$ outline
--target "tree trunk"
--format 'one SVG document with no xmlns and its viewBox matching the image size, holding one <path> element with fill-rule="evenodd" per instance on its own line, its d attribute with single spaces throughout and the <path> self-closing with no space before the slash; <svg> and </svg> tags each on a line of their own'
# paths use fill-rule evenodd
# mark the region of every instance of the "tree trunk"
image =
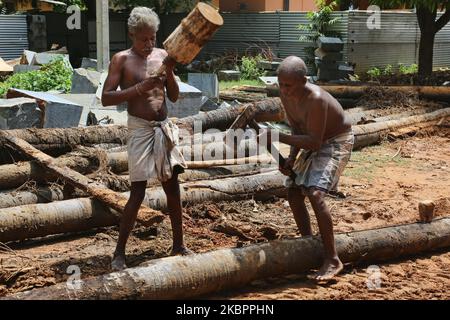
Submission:
<svg viewBox="0 0 450 320">
<path fill-rule="evenodd" d="M 190 299 L 225 290 L 242 287 L 256 280 L 306 272 L 313 268 L 318 268 L 322 261 L 323 246 L 319 236 L 314 236 L 272 241 L 240 248 L 218 250 L 185 257 L 179 256 L 152 260 L 141 266 L 82 280 L 71 285 L 79 284 L 78 288 L 70 286 L 65 281 L 42 289 L 36 289 L 8 296 L 3 299 L 32 300 L 107 299 Z M 362 264 L 377 263 L 450 247 L 450 218 L 443 218 L 427 224 L 415 223 L 390 227 L 337 234 L 335 237 L 338 254 L 343 263 Z"/>
<path fill-rule="evenodd" d="M 416 11 L 416 13 L 421 33 L 420 39 L 419 50 L 419 68 L 418 73 L 421 78 L 425 78 L 432 75 L 433 61 L 434 42 L 436 33 L 435 22 L 437 13 L 437 9 L 432 11 L 424 6 L 418 5 Z"/>
<path fill-rule="evenodd" d="M 195 132 L 196 133 L 203 132 L 212 128 L 224 131 L 230 127 L 230 126 L 241 113 L 249 104 L 255 107 L 255 119 L 260 122 L 269 121 L 280 121 L 284 119 L 284 112 L 281 106 L 281 100 L 278 98 L 271 98 L 252 103 L 228 108 L 220 109 L 180 119 L 175 123 L 181 128 L 188 130 L 191 134 Z"/>
<path fill-rule="evenodd" d="M 71 128 L 48 128 L 44 129 L 40 128 L 16 129 L 7 131 L 10 135 L 23 140 L 33 145 L 46 145 L 71 146 L 105 143 L 117 143 L 124 144 L 128 131 L 127 126 L 109 125 L 107 126 L 77 127 Z"/>
<path fill-rule="evenodd" d="M 25 141 L 12 136 L 4 131 L 1 134 L 11 145 L 37 162 L 45 169 L 58 176 L 71 185 L 82 190 L 97 199 L 101 201 L 106 205 L 114 209 L 123 214 L 128 198 L 107 188 L 103 185 L 98 183 L 67 167 L 59 167 L 53 158 L 38 150 Z M 141 206 L 138 213 L 137 221 L 145 225 L 151 225 L 160 222 L 164 219 L 164 215 L 161 213 L 146 207 Z"/>
<path fill-rule="evenodd" d="M 5 208 L 25 205 L 29 204 L 46 203 L 54 201 L 60 201 L 80 197 L 89 197 L 86 193 L 79 191 L 69 194 L 65 191 L 63 186 L 57 185 L 40 187 L 30 187 L 28 191 L 8 190 L 0 193 L 0 208 Z M 222 179 L 227 178 L 256 175 L 263 172 L 272 171 L 278 168 L 270 164 L 246 164 L 207 168 L 207 169 L 186 170 L 183 174 L 179 175 L 179 181 L 182 183 L 190 181 Z M 129 176 L 125 175 L 121 176 L 105 174 L 101 174 L 97 180 L 108 188 L 118 192 L 126 192 L 130 190 Z M 157 187 L 162 184 L 156 179 L 147 180 L 147 187 Z"/>
<path fill-rule="evenodd" d="M 393 120 L 377 123 L 373 123 L 357 126 L 353 126 L 353 130 L 355 137 L 354 149 L 358 149 L 373 144 L 375 144 L 382 140 L 389 132 L 409 128 L 408 132 L 414 132 L 422 128 L 433 126 L 437 124 L 441 119 L 450 117 L 450 108 L 446 108 L 422 115 L 413 116 L 397 120 Z M 403 133 L 406 133 L 405 129 Z"/>
<path fill-rule="evenodd" d="M 439 101 L 450 102 L 450 87 L 446 86 L 381 86 L 380 88 L 399 91 L 407 93 L 418 92 L 419 98 Z M 375 86 L 369 85 L 357 85 L 353 86 L 341 85 L 321 85 L 321 88 L 331 94 L 334 98 L 338 98 L 355 99 L 359 98 L 365 94 L 367 89 Z"/>
<path fill-rule="evenodd" d="M 101 152 L 93 150 L 91 154 L 71 155 L 60 157 L 55 159 L 55 164 L 61 167 L 65 166 L 82 174 L 88 174 L 98 170 L 101 161 L 105 161 L 105 165 L 113 172 L 118 173 L 123 172 L 128 170 L 127 153 L 103 153 L 105 158 L 107 159 L 101 160 Z M 46 170 L 43 170 L 41 165 L 34 161 L 27 162 L 21 162 L 16 164 L 0 165 L 0 189 L 11 189 L 19 187 L 30 180 L 42 183 L 54 181 L 57 177 Z"/>
<path fill-rule="evenodd" d="M 4 242 L 28 239 L 55 234 L 83 231 L 99 227 L 103 227 L 117 225 L 119 221 L 118 213 L 101 204 L 100 202 L 90 198 L 80 198 L 68 200 L 60 201 L 44 204 L 37 204 L 25 205 L 9 208 L 0 209 L 0 242 Z"/>
<path fill-rule="evenodd" d="M 83 231 L 98 227 L 116 225 L 118 220 L 114 211 L 109 209 L 96 200 L 87 198 L 81 198 L 45 204 L 26 205 L 17 207 L 0 209 L 0 242 L 14 241 L 54 234 Z M 286 189 L 283 184 L 285 177 L 279 172 L 274 171 L 250 176 L 184 183 L 180 187 L 181 197 L 183 204 L 198 203 L 206 201 L 232 201 L 253 198 L 260 200 L 266 200 L 275 196 L 285 196 Z M 144 204 L 156 210 L 167 210 L 166 197 L 162 187 L 147 189 Z M 130 193 L 123 193 L 122 196 L 127 198 Z"/>
<path fill-rule="evenodd" d="M 53 186 L 51 187 L 42 187 L 36 188 L 32 191 L 23 191 L 1 192 L 0 195 L 0 208 L 6 208 L 13 207 L 30 204 L 45 203 L 64 200 L 63 188 L 59 186 Z"/>
<path fill-rule="evenodd" d="M 56 176 L 45 170 L 36 162 L 32 161 L 0 166 L 0 190 L 5 190 L 19 187 L 28 181 L 35 181 L 41 183 L 50 182 L 56 180 Z M 216 170 L 211 167 L 218 167 L 231 165 L 260 164 L 266 164 L 272 162 L 271 158 L 264 156 L 255 157 L 231 159 L 203 161 L 187 161 L 186 163 L 188 168 L 185 175 L 180 176 L 181 180 L 185 176 L 196 174 L 188 169 L 206 169 L 212 171 Z M 66 166 L 82 174 L 89 174 L 99 169 L 99 160 L 96 154 L 92 153 L 89 158 L 82 156 L 71 156 L 56 158 L 55 163 L 59 166 Z M 128 161 L 127 152 L 113 152 L 111 153 L 105 153 L 106 159 L 106 166 L 113 172 L 117 174 L 128 171 Z M 230 172 L 236 170 L 230 168 Z"/>
<path fill-rule="evenodd" d="M 187 162 L 188 168 L 195 169 L 208 168 L 227 165 L 233 165 L 256 164 L 260 164 L 258 165 L 267 164 L 273 164 L 274 162 L 273 158 L 267 155 L 262 155 L 258 156 L 254 156 L 246 158 L 227 159 L 221 160 L 200 161 L 196 162 L 197 161 Z"/>
<path fill-rule="evenodd" d="M 404 118 L 396 120 L 389 120 L 395 115 L 384 117 L 381 119 L 375 119 L 376 123 L 372 123 L 361 125 L 354 125 L 353 127 L 355 134 L 355 149 L 357 149 L 377 143 L 391 131 L 397 131 L 402 128 L 402 134 L 416 131 L 420 128 L 425 128 L 435 125 L 441 118 L 445 118 L 449 116 L 449 108 L 434 111 L 426 114 Z M 9 189 L 18 187 L 29 180 L 44 181 L 42 180 L 52 181 L 51 177 L 46 177 L 46 173 L 36 164 L 32 162 L 26 162 L 15 165 L 6 165 L 0 166 L 0 189 Z M 203 161 L 187 161 L 188 168 L 193 169 L 197 169 L 227 165 L 251 163 L 270 163 L 274 161 L 271 158 L 264 155 L 257 157 Z M 118 153 L 108 153 L 107 163 L 112 169 L 116 173 L 128 171 L 127 152 L 120 152 Z M 89 161 L 79 157 L 77 158 L 60 158 L 54 160 L 57 161 L 61 160 L 61 164 L 66 165 L 84 174 L 91 165 Z M 212 144 L 211 146 L 219 147 L 219 144 Z M 206 147 L 202 146 L 203 151 Z"/>
<path fill-rule="evenodd" d="M 82 145 L 90 145 L 104 143 L 116 143 L 125 144 L 127 140 L 128 130 L 126 126 L 121 126 L 112 125 L 108 126 L 95 126 L 84 128 L 79 127 L 75 128 L 55 129 L 25 129 L 7 130 L 12 135 L 26 141 L 34 146 L 38 146 L 40 150 L 57 152 L 59 150 L 68 150 L 72 147 Z M 182 129 L 187 130 L 183 133 L 191 135 L 194 131 L 201 132 L 213 128 L 224 130 L 230 126 L 243 109 L 248 105 L 244 104 L 239 106 L 216 110 L 180 119 L 175 123 Z M 284 119 L 284 113 L 281 107 L 281 102 L 279 98 L 273 98 L 255 102 L 250 104 L 256 108 L 256 119 L 259 121 L 280 121 Z M 1 163 L 6 163 L 7 159 L 0 158 Z M 183 135 L 181 135 L 179 140 L 183 140 Z M 195 121 L 198 125 L 194 128 Z"/>
<path fill-rule="evenodd" d="M 382 116 L 378 116 L 381 110 L 377 109 L 373 109 L 357 113 L 349 113 L 347 114 L 352 125 L 360 125 L 372 122 L 384 122 L 392 120 L 396 120 L 416 115 L 421 115 L 432 112 L 438 109 L 435 107 L 428 107 L 418 107 L 411 110 L 404 108 L 409 111 L 402 112 L 398 113 L 393 113 L 386 115 Z"/>
</svg>

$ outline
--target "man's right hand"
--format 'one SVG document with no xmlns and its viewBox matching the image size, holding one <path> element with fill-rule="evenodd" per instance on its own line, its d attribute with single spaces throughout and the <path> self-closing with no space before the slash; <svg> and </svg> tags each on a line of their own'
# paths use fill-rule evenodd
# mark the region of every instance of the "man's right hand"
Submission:
<svg viewBox="0 0 450 320">
<path fill-rule="evenodd" d="M 293 172 L 293 168 L 295 161 L 295 159 L 292 159 L 291 157 L 287 158 L 284 167 L 279 167 L 279 171 L 283 174 L 287 176 L 291 176 L 292 172 Z"/>
</svg>

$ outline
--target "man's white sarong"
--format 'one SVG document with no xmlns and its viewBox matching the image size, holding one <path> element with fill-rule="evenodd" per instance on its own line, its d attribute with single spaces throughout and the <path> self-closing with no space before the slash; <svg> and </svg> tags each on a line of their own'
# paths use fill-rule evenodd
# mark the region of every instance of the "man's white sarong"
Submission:
<svg viewBox="0 0 450 320">
<path fill-rule="evenodd" d="M 128 150 L 128 156 L 129 174 L 131 182 L 144 181 L 155 178 L 162 182 L 169 180 L 172 176 L 175 169 L 177 174 L 183 172 L 186 167 L 185 161 L 181 153 L 176 146 L 178 143 L 178 127 L 169 120 L 159 121 L 151 121 L 128 115 L 128 124 L 129 134 L 127 146 Z"/>
</svg>

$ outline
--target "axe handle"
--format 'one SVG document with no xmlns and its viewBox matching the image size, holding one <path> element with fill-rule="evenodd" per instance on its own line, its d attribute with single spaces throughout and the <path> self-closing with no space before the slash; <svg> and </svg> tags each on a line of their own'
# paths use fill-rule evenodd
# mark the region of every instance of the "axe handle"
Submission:
<svg viewBox="0 0 450 320">
<path fill-rule="evenodd" d="M 267 143 L 266 149 L 270 152 L 273 150 L 278 152 L 278 159 L 276 159 L 279 165 L 279 167 L 284 168 L 286 163 L 286 160 L 281 154 L 277 148 L 273 143 Z M 249 126 L 253 129 L 257 131 L 259 131 L 261 128 L 257 122 L 253 119 L 249 122 Z M 295 182 L 296 175 L 292 169 L 290 169 L 290 175 L 289 175 Z"/>
</svg>

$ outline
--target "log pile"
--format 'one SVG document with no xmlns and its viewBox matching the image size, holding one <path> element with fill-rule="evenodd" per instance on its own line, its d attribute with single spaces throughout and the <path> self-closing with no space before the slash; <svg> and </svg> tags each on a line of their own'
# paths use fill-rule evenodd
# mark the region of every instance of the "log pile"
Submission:
<svg viewBox="0 0 450 320">
<path fill-rule="evenodd" d="M 127 149 L 115 147 L 126 144 L 128 129 L 122 126 L 109 125 L 84 128 L 54 129 L 29 129 L 0 131 L 0 151 L 13 150 L 22 156 L 22 161 L 0 165 L 0 242 L 18 241 L 50 235 L 84 231 L 97 228 L 117 225 L 129 194 Z M 266 150 L 255 155 L 252 151 L 256 144 L 254 135 L 240 141 L 237 147 L 230 146 L 226 137 L 227 130 L 245 108 L 252 108 L 257 122 L 278 122 L 284 120 L 284 112 L 279 97 L 210 112 L 177 120 L 176 124 L 183 130 L 180 147 L 187 148 L 183 152 L 188 168 L 179 178 L 183 205 L 208 201 L 230 201 L 249 199 L 263 200 L 285 196 L 284 177 L 277 169 L 277 164 Z M 397 137 L 414 133 L 421 129 L 435 126 L 444 120 L 450 119 L 450 108 L 425 106 L 411 110 L 404 110 L 391 114 L 384 112 L 380 117 L 376 110 L 350 109 L 346 111 L 352 122 L 356 149 L 378 143 L 387 136 Z M 166 216 L 167 207 L 165 194 L 157 181 L 148 181 L 145 200 L 138 216 L 138 222 L 145 226 L 160 223 Z M 153 287 L 142 288 L 142 297 L 174 297 L 169 284 L 154 284 L 163 291 L 155 291 Z M 232 260 L 232 255 L 241 255 L 253 262 L 253 252 L 265 252 L 265 246 L 241 251 L 220 253 Z M 317 240 L 307 240 L 306 248 L 314 253 L 309 261 L 303 261 L 306 269 L 317 265 Z M 351 239 L 346 235 L 341 235 L 341 248 L 348 242 L 366 252 L 358 235 Z M 145 277 L 145 282 L 154 280 L 152 274 L 160 268 L 156 265 L 151 268 L 143 267 L 141 275 Z M 196 292 L 188 291 L 190 296 L 215 291 L 209 285 L 201 284 Z M 54 291 L 43 291 L 45 298 L 65 297 L 56 286 Z M 291 244 L 287 242 L 269 245 L 295 251 L 289 257 L 299 256 Z M 105 277 L 91 280 L 90 285 L 105 287 L 110 286 Z M 244 274 L 254 274 L 249 268 L 243 271 L 244 281 L 250 281 L 274 273 L 264 271 L 255 278 L 245 278 Z M 72 151 L 56 158 L 44 153 L 50 150 L 58 150 L 62 154 L 68 149 Z M 205 256 L 192 261 L 192 268 L 202 264 L 212 258 Z M 161 269 L 168 263 L 174 265 L 185 264 L 184 260 L 161 261 Z M 83 294 L 83 298 L 106 298 L 102 290 L 95 295 Z M 441 225 L 449 227 L 447 221 L 435 226 L 437 234 L 443 230 Z M 34 292 L 16 296 L 20 298 L 36 297 Z M 190 149 L 192 142 L 199 138 L 204 142 Z M 383 241 L 379 233 L 369 235 L 377 241 Z M 424 94 L 443 94 L 442 92 L 420 91 Z M 199 285 L 188 281 L 185 288 Z M 128 288 L 124 288 L 122 297 L 126 299 Z M 380 253 L 387 245 L 380 242 Z M 355 97 L 344 90 L 343 96 Z M 419 232 L 411 226 L 410 232 Z M 297 261 L 291 261 L 292 265 L 298 266 Z M 217 277 L 231 278 L 226 274 Z M 205 270 L 214 277 L 213 271 Z M 218 129 L 213 134 L 209 129 Z M 227 154 L 227 160 L 220 160 Z M 111 291 L 111 297 L 115 297 L 115 293 Z M 274 269 L 268 265 L 268 270 Z"/>
</svg>

